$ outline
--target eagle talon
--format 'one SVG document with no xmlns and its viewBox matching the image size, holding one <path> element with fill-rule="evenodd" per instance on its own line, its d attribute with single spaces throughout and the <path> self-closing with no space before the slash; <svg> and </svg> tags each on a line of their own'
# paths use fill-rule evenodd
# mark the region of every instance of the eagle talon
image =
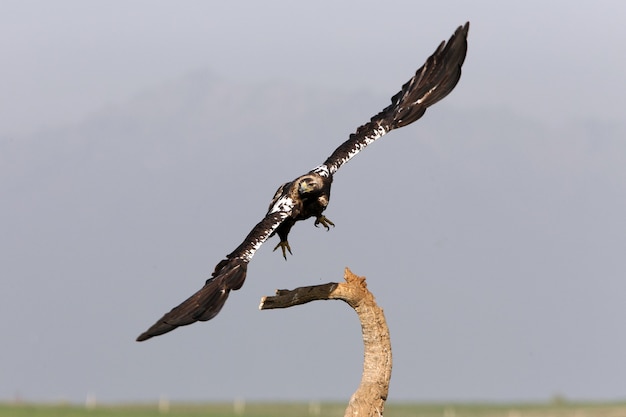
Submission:
<svg viewBox="0 0 626 417">
<path fill-rule="evenodd" d="M 331 226 L 335 227 L 335 224 L 327 218 L 322 215 L 317 217 L 314 223 L 315 228 L 316 226 L 317 228 L 319 224 L 321 224 L 327 229 L 325 230 L 329 230 Z"/>
<path fill-rule="evenodd" d="M 276 251 L 279 247 L 281 248 L 284 259 L 287 260 L 286 253 L 287 250 L 291 256 L 292 255 L 293 255 L 290 247 L 288 241 L 280 241 L 273 250 L 274 251 Z"/>
</svg>

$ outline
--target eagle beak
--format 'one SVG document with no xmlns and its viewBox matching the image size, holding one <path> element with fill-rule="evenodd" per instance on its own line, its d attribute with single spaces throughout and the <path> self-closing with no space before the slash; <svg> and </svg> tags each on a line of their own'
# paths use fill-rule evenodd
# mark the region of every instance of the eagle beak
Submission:
<svg viewBox="0 0 626 417">
<path fill-rule="evenodd" d="M 310 187 L 307 181 L 301 181 L 299 185 L 299 193 L 301 194 L 305 194 L 311 191 L 312 189 L 312 187 Z"/>
</svg>

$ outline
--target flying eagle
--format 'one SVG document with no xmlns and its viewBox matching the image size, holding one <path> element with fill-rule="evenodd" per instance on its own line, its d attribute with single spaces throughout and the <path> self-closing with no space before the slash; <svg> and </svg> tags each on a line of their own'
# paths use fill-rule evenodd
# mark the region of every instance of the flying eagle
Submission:
<svg viewBox="0 0 626 417">
<path fill-rule="evenodd" d="M 314 226 L 322 225 L 327 229 L 335 225 L 323 213 L 329 202 L 331 184 L 336 171 L 365 147 L 391 130 L 405 126 L 419 119 L 429 107 L 448 95 L 459 81 L 467 49 L 468 22 L 456 30 L 447 43 L 442 42 L 416 73 L 391 100 L 391 104 L 360 127 L 321 164 L 305 174 L 279 187 L 270 204 L 266 215 L 252 230 L 239 246 L 216 265 L 215 270 L 202 288 L 178 306 L 174 308 L 138 337 L 136 341 L 143 341 L 197 321 L 207 321 L 216 316 L 223 306 L 231 290 L 239 290 L 244 283 L 248 264 L 257 250 L 269 238 L 277 234 L 280 240 L 274 251 L 280 247 L 283 257 L 292 252 L 288 242 L 288 235 L 295 222 L 315 217 Z"/>
</svg>

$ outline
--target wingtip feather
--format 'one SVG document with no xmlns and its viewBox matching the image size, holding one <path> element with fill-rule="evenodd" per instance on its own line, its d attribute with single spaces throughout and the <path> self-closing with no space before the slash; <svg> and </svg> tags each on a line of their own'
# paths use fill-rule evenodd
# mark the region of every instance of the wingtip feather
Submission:
<svg viewBox="0 0 626 417">
<path fill-rule="evenodd" d="M 148 329 L 137 337 L 136 341 L 140 342 L 169 332 L 179 327 L 191 324 L 200 321 L 207 321 L 215 317 L 221 310 L 226 301 L 231 290 L 237 290 L 243 285 L 246 275 L 247 264 L 239 259 L 232 259 L 220 263 L 214 276 L 206 281 L 205 285 L 190 297 L 167 313 Z"/>
<path fill-rule="evenodd" d="M 458 27 L 448 41 L 443 41 L 428 58 L 422 67 L 417 70 L 414 77 L 404 84 L 401 91 L 392 97 L 392 104 L 384 110 L 383 114 L 388 115 L 391 129 L 405 126 L 417 120 L 424 114 L 426 109 L 445 97 L 454 89 L 461 77 L 461 68 L 465 60 L 467 49 L 467 37 L 469 29 L 469 21 Z"/>
</svg>

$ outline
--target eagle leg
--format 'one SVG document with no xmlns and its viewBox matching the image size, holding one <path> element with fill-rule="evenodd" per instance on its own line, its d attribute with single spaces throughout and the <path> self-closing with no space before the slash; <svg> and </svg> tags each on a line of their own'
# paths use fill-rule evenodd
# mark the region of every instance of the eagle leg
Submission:
<svg viewBox="0 0 626 417">
<path fill-rule="evenodd" d="M 286 253 L 287 250 L 291 255 L 293 255 L 291 249 L 287 240 L 281 240 L 276 246 L 273 250 L 274 251 L 276 251 L 279 247 L 281 248 L 284 259 L 287 260 Z"/>
<path fill-rule="evenodd" d="M 335 224 L 323 215 L 320 215 L 319 217 L 318 215 L 314 223 L 314 224 L 317 228 L 319 224 L 322 224 L 328 231 L 330 228 L 330 226 L 335 226 Z"/>
</svg>

